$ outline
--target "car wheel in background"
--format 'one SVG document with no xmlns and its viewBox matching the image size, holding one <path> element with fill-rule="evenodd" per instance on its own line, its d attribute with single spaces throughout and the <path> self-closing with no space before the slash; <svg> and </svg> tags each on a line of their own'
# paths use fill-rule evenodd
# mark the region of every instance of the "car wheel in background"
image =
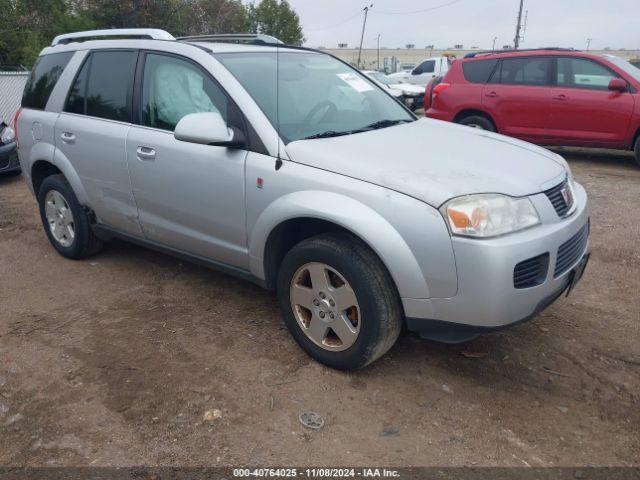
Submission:
<svg viewBox="0 0 640 480">
<path fill-rule="evenodd" d="M 63 175 L 53 175 L 48 177 L 43 181 L 38 194 L 38 200 L 41 219 L 46 233 L 51 243 L 60 254 L 68 258 L 77 259 L 84 258 L 98 252 L 102 247 L 102 243 L 93 233 L 87 213 L 79 203 L 73 191 Z"/>
<path fill-rule="evenodd" d="M 278 274 L 278 300 L 288 329 L 298 343 L 311 357 L 332 368 L 343 370 L 362 368 L 386 353 L 395 343 L 401 330 L 403 317 L 401 304 L 391 276 L 377 256 L 357 238 L 345 233 L 322 234 L 303 241 L 291 249 L 284 258 Z"/>
<path fill-rule="evenodd" d="M 474 128 L 495 132 L 496 129 L 493 123 L 487 118 L 483 116 L 479 115 L 471 115 L 462 118 L 458 122 L 459 124 L 468 126 Z"/>
</svg>

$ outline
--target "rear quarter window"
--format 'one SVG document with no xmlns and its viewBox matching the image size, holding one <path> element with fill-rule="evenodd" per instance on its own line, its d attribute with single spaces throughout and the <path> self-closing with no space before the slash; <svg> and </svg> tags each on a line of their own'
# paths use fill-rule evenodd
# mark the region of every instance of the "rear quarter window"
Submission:
<svg viewBox="0 0 640 480">
<path fill-rule="evenodd" d="M 462 66 L 465 79 L 472 83 L 487 83 L 498 62 L 498 59 L 486 59 L 488 60 L 465 61 Z"/>
<path fill-rule="evenodd" d="M 75 52 L 59 53 L 46 55 L 39 58 L 31 72 L 24 90 L 22 101 L 22 107 L 43 110 L 47 103 L 50 95 L 62 73 Z"/>
</svg>

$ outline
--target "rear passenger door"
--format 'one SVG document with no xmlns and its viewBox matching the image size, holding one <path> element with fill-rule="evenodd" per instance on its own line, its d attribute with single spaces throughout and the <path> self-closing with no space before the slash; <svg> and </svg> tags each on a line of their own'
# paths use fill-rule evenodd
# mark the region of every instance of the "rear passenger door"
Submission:
<svg viewBox="0 0 640 480">
<path fill-rule="evenodd" d="M 70 162 L 81 179 L 89 200 L 90 206 L 96 214 L 100 223 L 131 235 L 143 236 L 137 218 L 137 210 L 133 197 L 126 158 L 125 141 L 130 127 L 132 88 L 137 56 L 137 50 L 100 50 L 89 53 L 78 73 L 70 90 L 63 111 L 56 122 L 55 131 L 56 146 Z"/>
<path fill-rule="evenodd" d="M 547 57 L 514 57 L 502 59 L 488 84 L 483 89 L 483 106 L 492 116 L 498 125 L 500 133 L 525 139 L 538 140 L 544 136 L 551 109 L 551 59 Z"/>
<path fill-rule="evenodd" d="M 135 94 L 137 123 L 129 132 L 126 147 L 135 198 L 138 206 L 140 223 L 146 238 L 160 245 L 243 269 L 248 269 L 248 255 L 246 244 L 244 173 L 247 151 L 219 146 L 197 144 L 176 140 L 173 133 L 178 121 L 187 114 L 201 112 L 219 112 L 229 125 L 244 130 L 243 118 L 237 107 L 213 78 L 202 68 L 187 58 L 160 52 L 143 52 L 139 63 Z"/>
<path fill-rule="evenodd" d="M 615 92 L 608 89 L 611 78 L 620 78 L 617 74 L 605 66 L 591 59 L 572 57 L 558 57 L 557 62 L 555 85 L 552 92 L 553 104 L 548 128 L 549 134 L 560 143 L 602 146 L 629 146 L 624 143 L 634 107 L 634 100 L 630 92 Z"/>
</svg>

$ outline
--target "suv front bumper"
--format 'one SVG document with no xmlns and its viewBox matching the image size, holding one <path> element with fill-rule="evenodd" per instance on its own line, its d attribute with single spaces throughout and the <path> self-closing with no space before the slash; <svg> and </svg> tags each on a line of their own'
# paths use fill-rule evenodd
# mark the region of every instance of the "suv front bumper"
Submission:
<svg viewBox="0 0 640 480">
<path fill-rule="evenodd" d="M 586 192 L 578 183 L 574 188 L 576 209 L 568 218 L 559 218 L 545 195 L 539 194 L 530 197 L 541 217 L 542 224 L 527 230 L 491 239 L 473 239 L 461 237 L 452 237 L 458 280 L 458 291 L 456 296 L 448 298 L 414 299 L 402 298 L 409 329 L 419 332 L 422 336 L 447 341 L 464 341 L 486 331 L 504 328 L 531 318 L 555 301 L 568 287 L 573 270 L 581 261 L 588 250 L 588 241 L 579 247 L 582 251 L 575 253 L 576 260 L 560 273 L 555 273 L 559 247 L 580 233 L 581 229 L 588 228 L 589 216 Z M 537 256 L 549 253 L 547 272 L 540 284 L 532 287 L 517 289 L 514 285 L 514 268 L 519 263 Z"/>
<path fill-rule="evenodd" d="M 7 144 L 0 144 L 0 174 L 18 171 L 20 168 L 20 166 L 17 152 L 16 143 L 14 142 Z"/>
</svg>

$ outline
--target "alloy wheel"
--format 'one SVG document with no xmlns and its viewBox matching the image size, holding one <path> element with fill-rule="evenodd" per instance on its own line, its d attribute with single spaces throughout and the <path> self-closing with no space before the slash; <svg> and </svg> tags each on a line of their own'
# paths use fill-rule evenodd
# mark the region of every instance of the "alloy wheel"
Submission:
<svg viewBox="0 0 640 480">
<path fill-rule="evenodd" d="M 75 224 L 72 212 L 67 201 L 65 199 L 62 194 L 55 190 L 49 190 L 45 197 L 45 214 L 50 231 L 54 239 L 63 247 L 70 247 L 74 241 L 75 235 Z"/>
<path fill-rule="evenodd" d="M 323 263 L 313 262 L 301 266 L 293 276 L 290 287 L 290 301 L 293 312 L 299 326 L 308 338 L 321 348 L 332 351 L 344 351 L 353 345 L 357 339 L 361 328 L 361 312 L 356 296 L 351 286 L 337 270 Z"/>
</svg>

